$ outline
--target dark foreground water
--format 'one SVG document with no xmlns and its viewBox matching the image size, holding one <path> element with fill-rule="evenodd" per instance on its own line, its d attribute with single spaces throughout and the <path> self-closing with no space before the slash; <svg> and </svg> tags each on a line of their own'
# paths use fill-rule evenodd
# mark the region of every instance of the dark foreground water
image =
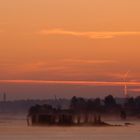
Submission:
<svg viewBox="0 0 140 140">
<path fill-rule="evenodd" d="M 0 123 L 0 140 L 140 140 L 140 122 L 134 121 L 136 122 L 132 122 L 136 125 L 125 127 L 127 126 L 121 127 L 28 127 L 25 120 L 1 120 Z M 109 122 L 112 123 L 123 124 L 123 122 L 118 122 Z"/>
</svg>

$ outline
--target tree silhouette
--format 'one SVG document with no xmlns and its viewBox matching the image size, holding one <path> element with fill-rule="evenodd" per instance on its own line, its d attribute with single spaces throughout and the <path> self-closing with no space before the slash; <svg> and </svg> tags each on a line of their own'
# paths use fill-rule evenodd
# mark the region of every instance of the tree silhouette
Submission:
<svg viewBox="0 0 140 140">
<path fill-rule="evenodd" d="M 133 97 L 129 97 L 131 98 L 127 98 L 125 105 L 127 108 L 131 108 L 131 109 L 135 107 L 135 101 Z"/>
<path fill-rule="evenodd" d="M 70 102 L 70 108 L 73 110 L 77 109 L 78 104 L 78 100 L 76 96 L 73 96 Z"/>
<path fill-rule="evenodd" d="M 116 102 L 113 96 L 112 95 L 108 95 L 107 97 L 106 95 L 104 102 L 106 107 L 111 107 L 116 106 Z"/>
<path fill-rule="evenodd" d="M 137 108 L 140 108 L 140 96 L 139 96 L 135 98 L 135 104 Z"/>
</svg>

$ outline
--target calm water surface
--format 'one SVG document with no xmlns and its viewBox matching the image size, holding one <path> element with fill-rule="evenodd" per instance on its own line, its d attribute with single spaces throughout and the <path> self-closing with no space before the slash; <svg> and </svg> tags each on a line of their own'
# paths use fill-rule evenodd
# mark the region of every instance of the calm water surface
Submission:
<svg viewBox="0 0 140 140">
<path fill-rule="evenodd" d="M 4 121 L 0 121 L 0 140 L 140 140 L 140 122 L 132 122 L 136 125 L 127 127 L 126 126 L 122 127 L 27 127 L 26 122 L 23 120 L 9 120 Z M 121 124 L 124 122 L 110 122 L 113 123 Z"/>
</svg>

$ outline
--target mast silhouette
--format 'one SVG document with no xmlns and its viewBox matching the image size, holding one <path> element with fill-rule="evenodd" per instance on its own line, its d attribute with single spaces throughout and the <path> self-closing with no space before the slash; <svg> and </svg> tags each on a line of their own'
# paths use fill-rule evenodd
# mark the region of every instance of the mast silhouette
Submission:
<svg viewBox="0 0 140 140">
<path fill-rule="evenodd" d="M 127 83 L 127 79 L 129 72 L 128 70 L 124 75 L 124 93 L 125 97 L 128 97 L 128 90 Z"/>
</svg>

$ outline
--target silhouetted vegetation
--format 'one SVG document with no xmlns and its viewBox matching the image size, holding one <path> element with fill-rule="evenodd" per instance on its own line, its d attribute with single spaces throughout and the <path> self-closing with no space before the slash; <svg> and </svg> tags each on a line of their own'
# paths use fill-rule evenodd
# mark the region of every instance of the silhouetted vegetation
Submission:
<svg viewBox="0 0 140 140">
<path fill-rule="evenodd" d="M 85 108 L 83 111 L 78 105 L 78 108 L 74 109 L 74 106 L 72 107 L 73 109 L 62 109 L 54 108 L 51 106 L 46 104 L 44 105 L 38 105 L 32 106 L 29 110 L 27 118 L 27 124 L 30 125 L 51 125 L 70 126 L 90 126 L 110 126 L 110 125 L 106 123 L 101 120 L 101 116 L 98 114 L 91 114 L 93 113 L 88 111 L 90 110 L 86 110 L 86 102 L 83 101 L 85 100 L 80 98 L 79 103 L 82 104 Z M 75 100 L 72 101 L 74 101 L 73 103 L 75 104 Z M 81 110 L 76 110 L 79 109 Z"/>
<path fill-rule="evenodd" d="M 123 99 L 123 103 L 119 103 L 119 100 L 115 99 L 112 95 L 108 95 L 103 99 L 98 98 L 96 99 L 85 99 L 77 97 L 74 96 L 71 100 L 70 108 L 76 111 L 77 112 L 86 112 L 88 114 L 94 113 L 105 115 L 115 115 L 119 116 L 123 119 L 126 119 L 127 116 L 134 117 L 139 117 L 140 113 L 140 96 L 139 96 L 135 98 L 131 97 L 126 97 L 128 98 Z"/>
<path fill-rule="evenodd" d="M 98 98 L 94 99 L 87 99 L 80 97 L 73 96 L 71 100 L 70 99 L 69 107 L 66 109 L 55 107 L 52 106 L 47 104 L 41 105 L 36 105 L 31 107 L 28 114 L 28 124 L 30 119 L 31 120 L 31 124 L 38 124 L 36 123 L 43 124 L 51 124 L 76 125 L 81 125 L 85 124 L 92 125 L 105 125 L 105 123 L 101 121 L 101 116 L 115 116 L 122 119 L 123 120 L 127 119 L 127 117 L 139 117 L 140 113 L 140 97 L 135 97 L 137 98 L 130 97 L 123 99 L 123 103 L 119 103 L 119 99 L 114 98 L 112 95 L 108 95 L 103 99 Z"/>
<path fill-rule="evenodd" d="M 53 99 L 47 100 L 27 100 L 7 101 L 5 102 L 1 101 L 0 104 L 0 114 L 8 113 L 13 114 L 27 114 L 28 111 L 31 106 L 39 105 L 43 105 L 46 104 L 50 105 L 54 108 L 58 109 L 70 109 L 78 113 L 84 113 L 86 116 L 94 114 L 99 114 L 104 117 L 105 116 L 111 116 L 113 115 L 119 118 L 127 119 L 125 118 L 130 117 L 140 118 L 140 96 L 136 97 L 120 98 L 113 97 L 112 95 L 109 95 L 104 98 L 105 99 L 95 98 L 96 99 L 90 98 L 90 99 L 79 97 L 74 96 L 71 100 L 67 99 L 58 99 L 57 101 Z M 80 117 L 79 115 L 79 119 L 80 121 Z M 87 121 L 87 119 L 84 120 Z M 59 108 L 58 106 L 59 104 Z"/>
</svg>

